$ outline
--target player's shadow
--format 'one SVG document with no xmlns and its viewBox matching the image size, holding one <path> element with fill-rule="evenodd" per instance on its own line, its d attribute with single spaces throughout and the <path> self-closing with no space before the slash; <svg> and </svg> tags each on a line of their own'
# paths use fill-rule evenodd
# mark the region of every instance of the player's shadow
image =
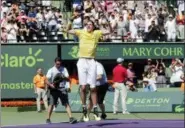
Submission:
<svg viewBox="0 0 185 128">
<path fill-rule="evenodd" d="M 104 119 L 107 120 L 119 120 L 116 118 L 106 118 L 108 119 Z"/>
<path fill-rule="evenodd" d="M 112 122 L 110 123 L 106 122 L 108 123 L 104 122 L 106 123 L 101 123 L 90 125 L 86 125 L 89 127 L 96 127 L 94 126 L 98 127 L 102 127 L 105 126 L 116 125 L 114 126 L 119 125 L 123 125 L 126 124 L 124 125 L 128 124 L 126 125 L 131 124 L 139 124 L 139 122 L 114 122 L 116 123 Z"/>
</svg>

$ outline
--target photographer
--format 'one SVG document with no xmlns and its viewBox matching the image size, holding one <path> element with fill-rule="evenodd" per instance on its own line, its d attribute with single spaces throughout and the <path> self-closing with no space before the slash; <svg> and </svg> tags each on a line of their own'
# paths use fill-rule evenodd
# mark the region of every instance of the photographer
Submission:
<svg viewBox="0 0 185 128">
<path fill-rule="evenodd" d="M 77 121 L 76 119 L 72 117 L 71 113 L 71 109 L 69 104 L 68 93 L 69 91 L 70 93 L 69 82 L 69 78 L 68 80 L 69 75 L 67 69 L 61 65 L 61 59 L 57 57 L 55 60 L 55 64 L 54 67 L 50 68 L 47 73 L 47 77 L 50 82 L 49 86 L 50 92 L 50 104 L 48 110 L 48 117 L 46 121 L 46 123 L 51 123 L 50 119 L 54 106 L 56 106 L 58 101 L 58 98 L 60 98 L 62 105 L 65 106 L 67 112 L 70 119 L 69 120 L 70 123 L 76 123 Z M 69 87 L 66 87 L 67 86 Z"/>
</svg>

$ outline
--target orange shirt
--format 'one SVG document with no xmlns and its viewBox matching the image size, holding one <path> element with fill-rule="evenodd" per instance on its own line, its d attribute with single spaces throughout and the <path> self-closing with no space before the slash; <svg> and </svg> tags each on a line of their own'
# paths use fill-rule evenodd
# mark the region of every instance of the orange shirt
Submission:
<svg viewBox="0 0 185 128">
<path fill-rule="evenodd" d="M 34 76 L 33 81 L 34 85 L 39 88 L 45 88 L 46 84 L 47 77 L 44 75 L 43 76 L 36 74 L 38 75 Z"/>
</svg>

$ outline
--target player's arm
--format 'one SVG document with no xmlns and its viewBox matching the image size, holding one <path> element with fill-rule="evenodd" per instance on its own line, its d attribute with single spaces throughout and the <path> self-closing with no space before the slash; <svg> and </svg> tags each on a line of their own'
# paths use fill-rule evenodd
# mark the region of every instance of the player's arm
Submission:
<svg viewBox="0 0 185 128">
<path fill-rule="evenodd" d="M 52 77 L 52 70 L 50 70 L 52 69 L 48 70 L 46 77 L 47 77 L 46 85 L 47 83 L 48 87 L 55 88 L 53 84 L 54 83 L 48 82 L 51 81 Z"/>
<path fill-rule="evenodd" d="M 107 19 L 108 25 L 108 30 L 104 31 L 102 31 L 103 36 L 104 35 L 108 35 L 112 33 L 113 31 L 112 27 L 111 26 L 109 21 Z"/>
<path fill-rule="evenodd" d="M 83 30 L 77 29 L 79 30 L 70 29 L 72 30 L 63 30 L 63 32 L 67 32 L 66 33 L 74 35 L 79 37 L 82 31 Z"/>
<path fill-rule="evenodd" d="M 97 69 L 97 79 L 95 80 L 99 80 L 98 81 L 102 79 L 103 75 L 103 70 L 98 64 Z"/>
<path fill-rule="evenodd" d="M 63 30 L 63 32 L 74 35 L 76 35 L 76 34 L 75 30 L 71 29 L 72 30 Z"/>
<path fill-rule="evenodd" d="M 64 75 L 66 80 L 69 81 L 70 81 L 69 76 L 68 70 L 65 68 L 65 72 Z"/>
<path fill-rule="evenodd" d="M 124 69 L 123 73 L 124 72 L 123 74 L 125 75 L 122 77 L 125 77 L 125 83 L 128 79 L 127 69 Z"/>
<path fill-rule="evenodd" d="M 98 74 L 97 76 L 97 80 L 101 80 L 103 75 L 104 74 Z"/>
<path fill-rule="evenodd" d="M 69 75 L 67 68 L 64 68 L 64 72 L 65 80 L 67 81 L 65 87 L 69 93 L 70 92 L 71 92 L 70 86 L 70 82 Z"/>
<path fill-rule="evenodd" d="M 185 66 L 181 61 L 180 59 L 176 59 L 176 60 L 183 68 Z"/>
</svg>

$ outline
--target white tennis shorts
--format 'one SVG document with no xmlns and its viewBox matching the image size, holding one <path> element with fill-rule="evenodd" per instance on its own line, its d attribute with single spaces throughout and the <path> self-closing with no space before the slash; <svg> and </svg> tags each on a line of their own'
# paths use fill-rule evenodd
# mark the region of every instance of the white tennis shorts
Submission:
<svg viewBox="0 0 185 128">
<path fill-rule="evenodd" d="M 97 76 L 96 69 L 96 63 L 94 59 L 83 58 L 79 58 L 78 62 L 77 63 L 78 74 L 79 82 L 80 85 L 85 85 L 89 84 L 90 86 L 90 88 L 94 88 L 96 85 L 96 80 Z"/>
</svg>

